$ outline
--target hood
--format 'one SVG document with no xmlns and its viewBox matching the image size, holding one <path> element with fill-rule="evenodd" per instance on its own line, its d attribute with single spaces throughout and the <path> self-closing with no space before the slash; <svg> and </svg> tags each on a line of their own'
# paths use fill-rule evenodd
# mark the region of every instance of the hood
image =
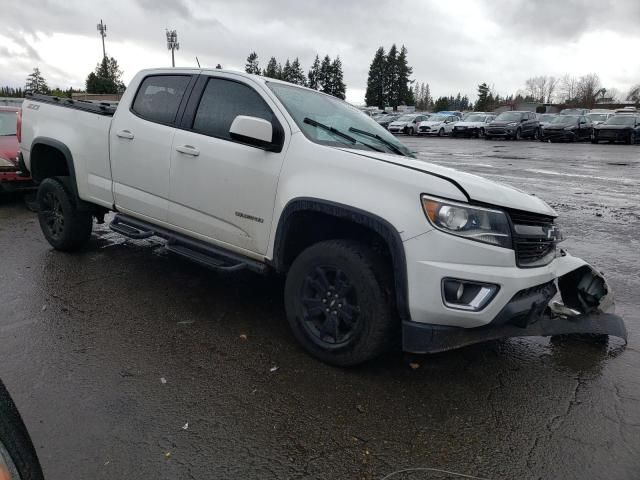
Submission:
<svg viewBox="0 0 640 480">
<path fill-rule="evenodd" d="M 401 127 L 406 125 L 410 122 L 400 121 L 402 122 L 394 121 L 390 123 L 389 126 L 394 126 Z"/>
<path fill-rule="evenodd" d="M 341 150 L 373 159 L 395 164 L 402 168 L 408 168 L 448 179 L 452 181 L 464 190 L 471 200 L 482 203 L 502 207 L 556 217 L 557 213 L 541 199 L 513 187 L 489 180 L 482 177 L 420 160 L 396 155 L 343 148 Z M 423 193 L 429 193 L 426 189 Z"/>
<path fill-rule="evenodd" d="M 455 123 L 456 126 L 474 127 L 478 127 L 483 126 L 486 124 L 483 122 L 476 122 L 464 121 L 460 121 Z"/>
<path fill-rule="evenodd" d="M 432 121 L 426 120 L 428 121 L 424 121 L 420 122 L 420 126 L 430 126 L 428 127 L 440 125 L 444 123 L 444 121 Z"/>
<path fill-rule="evenodd" d="M 600 124 L 595 126 L 595 129 L 600 130 L 619 130 L 632 129 L 635 127 L 631 125 L 624 125 L 604 124 Z"/>
<path fill-rule="evenodd" d="M 560 130 L 564 129 L 568 127 L 577 127 L 577 125 L 573 123 L 566 123 L 560 124 L 556 123 L 554 124 L 546 124 L 544 128 L 546 129 L 544 130 Z"/>
<path fill-rule="evenodd" d="M 15 164 L 15 160 L 18 153 L 19 144 L 15 135 L 9 136 L 0 136 L 0 157 L 9 160 Z"/>
<path fill-rule="evenodd" d="M 493 126 L 501 126 L 499 127 L 505 126 L 512 123 L 519 124 L 520 122 L 516 120 L 512 121 L 496 121 L 494 120 L 488 125 Z"/>
</svg>

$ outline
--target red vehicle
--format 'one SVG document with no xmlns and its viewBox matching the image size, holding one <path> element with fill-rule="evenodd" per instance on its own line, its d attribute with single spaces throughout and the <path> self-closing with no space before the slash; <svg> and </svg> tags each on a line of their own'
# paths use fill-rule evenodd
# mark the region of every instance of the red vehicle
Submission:
<svg viewBox="0 0 640 480">
<path fill-rule="evenodd" d="M 12 191 L 30 189 L 34 187 L 30 177 L 21 176 L 17 158 L 19 143 L 19 126 L 21 119 L 21 109 L 18 107 L 8 107 L 0 106 L 0 193 L 4 191 Z"/>
</svg>

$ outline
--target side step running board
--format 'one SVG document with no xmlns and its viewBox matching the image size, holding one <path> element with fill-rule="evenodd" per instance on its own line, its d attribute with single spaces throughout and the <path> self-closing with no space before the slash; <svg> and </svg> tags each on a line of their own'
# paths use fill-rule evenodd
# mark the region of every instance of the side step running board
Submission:
<svg viewBox="0 0 640 480">
<path fill-rule="evenodd" d="M 144 239 L 154 236 L 167 240 L 166 250 L 212 269 L 229 272 L 247 268 L 259 273 L 266 273 L 269 268 L 266 264 L 244 256 L 189 237 L 123 214 L 116 214 L 110 225 L 111 230 L 133 239 Z"/>
<path fill-rule="evenodd" d="M 133 239 L 145 239 L 150 237 L 154 235 L 153 231 L 142 229 L 138 227 L 131 225 L 127 223 L 117 214 L 109 226 L 110 229 L 116 232 Z"/>
</svg>

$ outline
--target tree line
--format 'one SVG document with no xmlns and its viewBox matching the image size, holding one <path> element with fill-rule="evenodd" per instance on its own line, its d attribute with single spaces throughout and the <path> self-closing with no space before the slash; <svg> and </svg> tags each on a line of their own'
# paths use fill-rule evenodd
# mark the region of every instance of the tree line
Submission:
<svg viewBox="0 0 640 480">
<path fill-rule="evenodd" d="M 298 85 L 304 86 L 342 99 L 346 98 L 346 86 L 343 79 L 343 67 L 339 56 L 332 60 L 327 54 L 321 61 L 318 54 L 306 75 L 297 56 L 292 62 L 288 57 L 283 66 L 273 55 L 269 60 L 265 68 L 260 69 L 257 52 L 253 51 L 249 55 L 246 60 L 245 73 L 260 75 L 289 82 Z"/>
</svg>

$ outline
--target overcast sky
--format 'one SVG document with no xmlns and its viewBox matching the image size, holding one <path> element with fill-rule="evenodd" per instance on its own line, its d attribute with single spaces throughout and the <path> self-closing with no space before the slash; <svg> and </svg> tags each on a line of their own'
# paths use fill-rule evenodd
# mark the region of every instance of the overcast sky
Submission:
<svg viewBox="0 0 640 480">
<path fill-rule="evenodd" d="M 640 82 L 640 0 L 459 0 L 455 1 L 321 0 L 37 0 L 7 1 L 2 5 L 2 28 L 0 32 L 0 85 L 22 86 L 27 75 L 38 65 L 51 87 L 83 87 L 87 75 L 103 55 L 96 24 L 103 18 L 108 27 L 106 42 L 107 54 L 115 57 L 124 71 L 125 84 L 141 68 L 170 66 L 170 54 L 166 48 L 165 28 L 177 28 L 180 45 L 176 58 L 176 66 L 196 66 L 196 55 L 202 65 L 214 67 L 219 62 L 226 68 L 243 69 L 248 52 L 256 50 L 262 68 L 273 54 L 283 63 L 288 58 L 299 57 L 306 71 L 316 54 L 342 57 L 348 100 L 357 103 L 363 102 L 369 65 L 377 46 L 406 45 L 414 79 L 430 83 L 433 96 L 455 94 L 459 91 L 474 98 L 477 84 L 485 81 L 501 94 L 516 92 L 529 76 L 598 73 L 605 88 L 614 87 L 626 94 L 631 86 Z"/>
</svg>

